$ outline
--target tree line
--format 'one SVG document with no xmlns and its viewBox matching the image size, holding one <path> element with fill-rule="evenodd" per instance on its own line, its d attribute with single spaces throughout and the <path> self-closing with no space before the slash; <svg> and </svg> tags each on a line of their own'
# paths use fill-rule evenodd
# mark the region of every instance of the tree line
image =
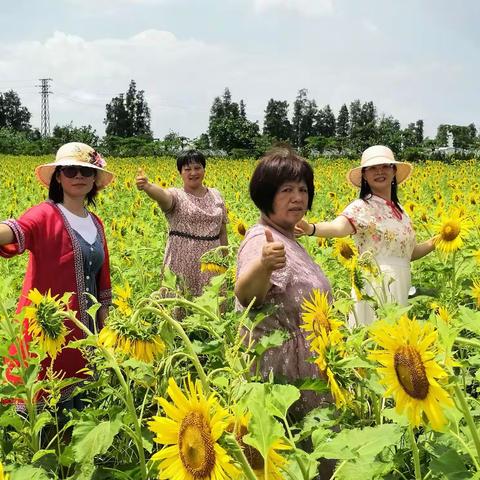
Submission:
<svg viewBox="0 0 480 480">
<path fill-rule="evenodd" d="M 175 132 L 170 132 L 162 139 L 155 139 L 151 128 L 151 112 L 146 99 L 144 90 L 138 90 L 136 82 L 132 79 L 126 92 L 113 97 L 105 109 L 105 134 L 101 139 L 91 126 L 56 125 L 49 137 L 42 137 L 38 129 L 33 129 L 30 124 L 31 113 L 22 105 L 18 94 L 12 90 L 0 94 L 0 153 L 21 154 L 52 154 L 61 144 L 71 141 L 81 141 L 97 147 L 107 155 L 128 156 L 149 156 L 173 154 L 189 146 L 204 150 L 210 155 L 240 157 L 259 156 L 274 144 L 280 142 L 288 142 L 300 151 L 303 155 L 312 157 L 321 155 L 357 157 L 362 150 L 373 144 L 384 144 L 390 146 L 398 156 L 412 160 L 427 158 L 444 158 L 447 152 L 461 158 L 475 156 L 480 143 L 474 123 L 464 126 L 443 124 L 438 126 L 436 137 L 431 139 L 424 136 L 424 121 L 419 119 L 402 128 L 399 121 L 392 116 L 379 115 L 375 104 L 371 101 L 362 102 L 358 99 L 342 105 L 336 115 L 329 104 L 319 107 L 315 99 L 309 98 L 307 89 L 300 89 L 292 106 L 285 100 L 270 99 L 266 105 L 263 126 L 248 119 L 244 100 L 234 101 L 228 88 L 220 95 L 214 98 L 210 111 L 208 130 L 194 139 L 190 139 Z M 453 148 L 446 148 L 450 144 Z"/>
</svg>

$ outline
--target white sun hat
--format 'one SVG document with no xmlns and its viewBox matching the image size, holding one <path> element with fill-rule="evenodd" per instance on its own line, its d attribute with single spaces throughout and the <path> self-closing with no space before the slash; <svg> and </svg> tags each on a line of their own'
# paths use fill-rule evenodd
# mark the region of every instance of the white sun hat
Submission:
<svg viewBox="0 0 480 480">
<path fill-rule="evenodd" d="M 380 145 L 376 145 L 366 149 L 362 155 L 360 166 L 352 169 L 347 173 L 347 180 L 353 185 L 357 187 L 361 187 L 362 175 L 362 169 L 370 166 L 386 164 L 392 164 L 396 166 L 396 176 L 397 184 L 404 182 L 411 175 L 413 167 L 410 163 L 396 161 L 393 153 L 391 149 L 385 146 Z"/>
<path fill-rule="evenodd" d="M 61 166 L 78 166 L 91 168 L 97 171 L 95 178 L 96 185 L 99 190 L 105 188 L 114 178 L 113 174 L 105 169 L 106 163 L 102 156 L 93 148 L 86 144 L 78 142 L 72 142 L 63 145 L 58 150 L 56 154 L 56 158 L 54 162 L 37 166 L 35 170 L 35 174 L 40 182 L 47 187 L 49 187 L 51 179 L 56 167 Z"/>
</svg>

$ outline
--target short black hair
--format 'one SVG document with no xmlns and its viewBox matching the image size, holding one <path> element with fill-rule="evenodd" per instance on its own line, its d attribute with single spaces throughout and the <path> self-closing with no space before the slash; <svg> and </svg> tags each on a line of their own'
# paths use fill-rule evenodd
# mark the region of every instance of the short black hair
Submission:
<svg viewBox="0 0 480 480">
<path fill-rule="evenodd" d="M 260 160 L 255 169 L 250 181 L 250 194 L 251 198 L 259 210 L 268 216 L 273 210 L 273 204 L 274 198 L 279 188 L 287 181 L 304 181 L 307 187 L 308 193 L 308 209 L 311 209 L 314 196 L 314 177 L 313 170 L 307 160 L 299 156 L 291 147 L 286 146 L 275 148 L 267 152 Z"/>
<path fill-rule="evenodd" d="M 57 172 L 58 174 L 63 166 L 57 166 L 54 171 L 50 180 L 48 198 L 54 202 L 59 203 L 63 202 L 64 196 L 62 185 L 56 180 Z M 95 201 L 95 197 L 98 193 L 98 189 L 95 181 L 92 188 L 88 193 L 86 197 L 87 205 L 96 205 Z"/>
<path fill-rule="evenodd" d="M 201 165 L 205 168 L 206 166 L 206 161 L 205 157 L 201 151 L 193 149 L 189 149 L 181 152 L 177 157 L 177 169 L 181 174 L 182 168 L 186 165 L 188 165 L 193 163 L 197 163 Z"/>
</svg>

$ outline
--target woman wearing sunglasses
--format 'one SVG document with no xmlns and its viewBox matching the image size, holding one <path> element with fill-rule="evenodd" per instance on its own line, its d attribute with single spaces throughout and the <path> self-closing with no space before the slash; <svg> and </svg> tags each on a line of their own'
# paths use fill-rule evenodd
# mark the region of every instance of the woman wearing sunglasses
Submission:
<svg viewBox="0 0 480 480">
<path fill-rule="evenodd" d="M 38 180 L 48 188 L 48 200 L 31 208 L 16 220 L 10 219 L 0 223 L 0 255 L 9 258 L 28 250 L 30 255 L 21 295 L 17 308 L 17 313 L 30 303 L 29 292 L 35 288 L 43 295 L 50 291 L 52 296 L 73 292 L 69 302 L 70 308 L 77 312 L 77 318 L 91 330 L 100 328 L 105 320 L 111 300 L 111 292 L 108 251 L 103 226 L 99 218 L 88 210 L 89 205 L 95 205 L 95 196 L 113 180 L 113 174 L 105 170 L 106 163 L 96 151 L 86 144 L 73 142 L 63 145 L 57 152 L 55 162 L 38 166 L 35 171 Z M 79 373 L 87 364 L 79 349 L 64 348 L 53 361 L 54 371 L 67 377 L 83 377 Z M 65 321 L 68 332 L 67 343 L 85 335 L 73 322 Z M 88 293 L 101 303 L 95 322 L 86 312 L 92 303 Z M 7 371 L 8 380 L 18 383 L 19 379 L 15 374 L 15 364 L 10 362 Z M 27 318 L 24 322 L 24 340 L 27 348 L 31 340 Z M 62 390 L 62 400 L 68 400 L 75 385 Z M 44 376 L 46 367 L 50 366 L 51 359 L 46 357 L 40 377 Z M 11 346 L 10 354 L 15 356 L 15 348 Z M 38 400 L 43 401 L 43 391 Z M 79 406 L 74 403 L 66 406 Z"/>
</svg>

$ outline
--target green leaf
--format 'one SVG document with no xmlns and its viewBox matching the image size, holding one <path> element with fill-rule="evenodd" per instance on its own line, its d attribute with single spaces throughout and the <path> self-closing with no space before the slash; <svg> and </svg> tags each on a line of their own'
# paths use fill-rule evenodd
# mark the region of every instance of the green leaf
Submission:
<svg viewBox="0 0 480 480">
<path fill-rule="evenodd" d="M 35 420 L 34 429 L 33 428 L 34 433 L 39 433 L 46 425 L 54 423 L 54 419 L 49 411 L 44 411 L 38 415 L 37 416 Z"/>
<path fill-rule="evenodd" d="M 465 462 L 459 453 L 452 448 L 443 448 L 440 456 L 432 458 L 429 467 L 433 474 L 439 474 L 439 478 L 445 478 L 449 480 L 466 480 L 471 478 L 471 474 L 466 467 Z"/>
<path fill-rule="evenodd" d="M 98 423 L 92 420 L 85 420 L 78 423 L 75 427 L 72 436 L 73 448 L 75 460 L 80 463 L 88 463 L 93 462 L 93 458 L 97 455 L 105 453 L 111 445 L 115 436 L 120 430 L 122 423 L 119 415 L 112 421 L 105 421 Z"/>
<path fill-rule="evenodd" d="M 285 418 L 288 410 L 292 404 L 300 398 L 300 392 L 294 385 L 280 385 L 276 384 L 271 386 L 268 390 L 267 402 L 269 407 L 269 411 L 275 416 L 282 418 Z"/>
<path fill-rule="evenodd" d="M 269 450 L 273 443 L 280 438 L 284 438 L 284 432 L 282 427 L 272 416 L 267 413 L 266 405 L 256 401 L 249 404 L 249 410 L 252 415 L 249 425 L 249 434 L 245 435 L 243 438 L 244 443 L 254 447 L 259 451 L 264 458 L 266 458 Z"/>
<path fill-rule="evenodd" d="M 309 390 L 321 393 L 329 392 L 329 388 L 326 381 L 321 379 L 309 378 L 311 379 L 306 379 L 300 384 L 298 388 L 301 390 Z"/>
<path fill-rule="evenodd" d="M 317 446 L 313 454 L 317 458 L 321 457 L 339 459 L 353 459 L 368 458 L 372 459 L 386 447 L 397 444 L 402 436 L 402 430 L 400 426 L 393 424 L 386 424 L 373 427 L 367 427 L 360 429 L 343 430 L 333 438 L 330 442 Z"/>
<path fill-rule="evenodd" d="M 11 475 L 11 480 L 49 480 L 49 477 L 46 472 L 42 469 L 31 466 L 22 466 L 14 471 Z"/>
<path fill-rule="evenodd" d="M 459 312 L 460 322 L 462 327 L 480 336 L 480 312 L 472 310 L 463 306 L 459 306 Z"/>
<path fill-rule="evenodd" d="M 288 333 L 282 330 L 275 330 L 270 333 L 261 337 L 255 345 L 254 351 L 257 355 L 261 355 L 269 349 L 282 345 L 289 337 Z"/>
</svg>

